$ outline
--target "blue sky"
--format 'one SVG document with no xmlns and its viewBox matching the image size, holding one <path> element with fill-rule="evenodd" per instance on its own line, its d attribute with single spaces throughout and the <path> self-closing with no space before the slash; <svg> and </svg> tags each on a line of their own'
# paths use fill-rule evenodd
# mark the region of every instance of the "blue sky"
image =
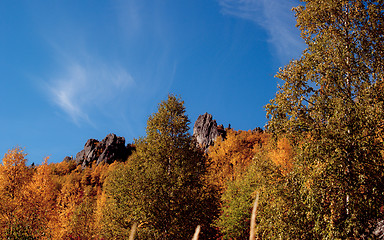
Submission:
<svg viewBox="0 0 384 240">
<path fill-rule="evenodd" d="M 16 146 L 24 147 L 29 163 L 41 163 L 44 157 L 50 156 L 50 162 L 60 162 L 66 155 L 74 155 L 82 149 L 87 139 L 92 138 L 102 140 L 109 132 L 125 137 L 127 142 L 144 135 L 148 116 L 157 111 L 157 104 L 171 93 L 179 95 L 185 102 L 186 109 L 192 123 L 191 128 L 198 115 L 208 112 L 220 123 L 244 130 L 266 125 L 266 114 L 263 108 L 275 94 L 278 80 L 273 77 L 279 69 L 293 59 L 299 57 L 305 46 L 295 25 L 294 15 L 290 8 L 298 5 L 299 1 L 273 0 L 156 0 L 95 1 L 61 0 L 45 1 L 35 0 L 31 1 L 0 1 L 0 70 L 1 82 L 0 107 L 1 111 L 0 126 L 0 151 L 2 155 L 9 149 Z"/>
</svg>

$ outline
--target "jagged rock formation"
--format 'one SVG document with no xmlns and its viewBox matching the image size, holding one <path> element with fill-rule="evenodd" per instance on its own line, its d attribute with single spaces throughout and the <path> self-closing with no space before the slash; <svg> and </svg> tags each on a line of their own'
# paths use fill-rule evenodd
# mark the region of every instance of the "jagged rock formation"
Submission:
<svg viewBox="0 0 384 240">
<path fill-rule="evenodd" d="M 195 136 L 198 143 L 204 150 L 208 149 L 209 146 L 213 145 L 215 139 L 219 136 L 225 137 L 226 132 L 223 126 L 224 125 L 217 125 L 216 120 L 214 120 L 211 114 L 205 113 L 204 115 L 200 115 L 196 121 L 194 125 L 193 131 L 193 135 Z"/>
<path fill-rule="evenodd" d="M 94 139 L 89 139 L 86 143 L 83 150 L 76 154 L 75 160 L 78 165 L 82 165 L 83 168 L 90 166 L 91 163 L 95 161 L 97 165 L 101 163 L 107 163 L 109 164 L 117 160 L 121 161 L 125 161 L 132 152 L 134 148 L 129 143 L 126 147 L 124 137 L 119 137 L 114 134 L 109 134 L 101 141 Z M 70 159 L 66 157 L 65 159 Z"/>
<path fill-rule="evenodd" d="M 66 156 L 63 160 L 64 162 L 68 162 L 73 160 L 73 158 L 69 156 Z"/>
</svg>

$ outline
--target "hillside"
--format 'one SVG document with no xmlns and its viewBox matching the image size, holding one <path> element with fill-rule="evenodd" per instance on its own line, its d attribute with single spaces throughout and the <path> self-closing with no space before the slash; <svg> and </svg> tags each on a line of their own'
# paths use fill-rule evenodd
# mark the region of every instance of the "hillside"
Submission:
<svg viewBox="0 0 384 240">
<path fill-rule="evenodd" d="M 303 5 L 295 8 L 297 25 L 307 46 L 299 59 L 293 60 L 279 71 L 276 76 L 281 81 L 276 94 L 265 107 L 268 120 L 264 130 L 256 126 L 253 130 L 238 130 L 219 124 L 209 112 L 199 116 L 192 127 L 185 104 L 181 97 L 171 94 L 157 105 L 157 111 L 148 116 L 145 134 L 130 143 L 125 143 L 125 138 L 111 133 L 101 140 L 90 138 L 77 154 L 58 163 L 50 163 L 47 157 L 41 165 L 26 166 L 26 153 L 19 146 L 7 151 L 0 165 L 0 235 L 2 239 L 189 239 L 263 239 L 384 239 L 384 124 L 384 1 L 328 1 L 303 0 Z"/>
</svg>

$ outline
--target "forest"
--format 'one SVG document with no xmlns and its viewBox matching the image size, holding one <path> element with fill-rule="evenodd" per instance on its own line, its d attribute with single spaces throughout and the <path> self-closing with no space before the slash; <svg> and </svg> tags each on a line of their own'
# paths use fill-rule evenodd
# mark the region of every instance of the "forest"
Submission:
<svg viewBox="0 0 384 240">
<path fill-rule="evenodd" d="M 41 164 L 28 166 L 24 149 L 16 146 L 5 154 L 0 165 L 0 239 L 193 239 L 227 239 L 384 239 L 384 147 L 383 143 L 384 91 L 384 2 L 365 0 L 302 0 L 303 5 L 294 9 L 298 27 L 307 47 L 300 58 L 292 61 L 276 74 L 281 83 L 275 96 L 265 107 L 268 120 L 264 130 L 238 130 L 227 128 L 205 152 L 191 133 L 190 120 L 181 97 L 171 94 L 158 105 L 157 111 L 148 118 L 145 136 L 134 140 L 134 151 L 128 158 L 110 163 L 91 163 L 87 168 L 71 160 L 50 164 L 48 158 Z M 250 220 L 256 197 L 255 223 Z M 194 233 L 198 225 L 200 230 L 199 234 Z"/>
</svg>

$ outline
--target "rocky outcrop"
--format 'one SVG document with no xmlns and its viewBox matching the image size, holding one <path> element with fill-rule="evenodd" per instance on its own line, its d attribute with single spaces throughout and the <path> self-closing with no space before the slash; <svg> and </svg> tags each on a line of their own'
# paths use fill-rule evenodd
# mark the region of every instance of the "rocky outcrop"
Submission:
<svg viewBox="0 0 384 240">
<path fill-rule="evenodd" d="M 67 156 L 62 160 L 65 162 L 69 162 L 73 160 L 72 157 L 68 156 Z"/>
<path fill-rule="evenodd" d="M 134 148 L 129 143 L 126 147 L 124 137 L 119 137 L 114 134 L 109 134 L 101 141 L 94 139 L 89 139 L 86 143 L 83 150 L 76 154 L 75 160 L 78 165 L 82 165 L 83 169 L 88 166 L 93 162 L 96 162 L 97 165 L 102 163 L 106 163 L 108 164 L 112 163 L 117 160 L 120 161 L 125 161 L 132 152 Z"/>
<path fill-rule="evenodd" d="M 219 136 L 225 137 L 226 132 L 223 126 L 224 125 L 217 125 L 216 120 L 214 120 L 211 114 L 206 113 L 204 114 L 199 116 L 194 125 L 193 131 L 193 135 L 195 136 L 197 141 L 199 145 L 200 146 L 205 150 L 214 143 L 215 139 Z"/>
</svg>

